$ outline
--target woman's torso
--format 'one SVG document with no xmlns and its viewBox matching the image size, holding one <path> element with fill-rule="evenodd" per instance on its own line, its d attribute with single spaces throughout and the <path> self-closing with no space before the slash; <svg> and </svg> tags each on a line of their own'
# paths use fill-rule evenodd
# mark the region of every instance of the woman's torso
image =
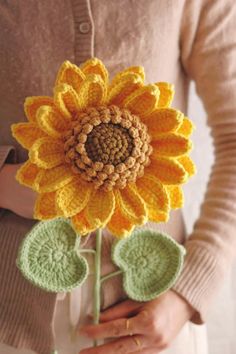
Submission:
<svg viewBox="0 0 236 354">
<path fill-rule="evenodd" d="M 128 66 L 137 65 L 145 66 L 146 82 L 168 81 L 176 86 L 176 94 L 173 106 L 185 112 L 187 107 L 188 80 L 181 65 L 180 54 L 180 43 L 181 21 L 183 13 L 184 0 L 169 0 L 176 6 L 168 6 L 167 1 L 145 0 L 136 1 L 96 0 L 87 1 L 67 0 L 60 1 L 46 0 L 37 2 L 30 0 L 25 3 L 14 0 L 0 4 L 0 33 L 2 34 L 0 42 L 0 145 L 10 144 L 15 146 L 17 154 L 17 162 L 24 162 L 27 158 L 27 152 L 12 137 L 10 131 L 10 124 L 26 120 L 23 110 L 23 104 L 26 96 L 51 95 L 57 71 L 62 62 L 67 59 L 78 65 L 90 57 L 95 56 L 103 60 L 110 73 L 111 77 L 118 71 Z M 7 242 L 9 228 L 26 232 L 33 226 L 34 221 L 24 219 L 7 211 L 2 215 L 0 229 L 0 251 L 2 241 Z M 169 233 L 177 240 L 182 243 L 185 237 L 185 229 L 181 211 L 173 211 L 167 224 L 150 224 L 146 226 Z M 116 302 L 123 294 L 116 290 L 120 288 L 119 280 L 106 281 L 104 288 L 104 308 Z M 109 271 L 113 268 L 109 255 L 112 238 L 105 230 L 103 274 Z M 89 237 L 88 243 L 92 248 L 93 238 Z"/>
<path fill-rule="evenodd" d="M 109 71 L 111 78 L 118 71 L 128 66 L 137 65 L 145 66 L 146 82 L 166 81 L 175 84 L 176 92 L 173 106 L 186 112 L 187 104 L 188 81 L 183 70 L 180 57 L 180 38 L 182 13 L 184 5 L 184 0 L 178 0 L 176 6 L 167 6 L 166 1 L 144 0 L 127 2 L 123 1 L 109 0 L 109 7 L 107 0 L 92 1 L 65 0 L 58 2 L 51 0 L 37 2 L 30 0 L 26 4 L 13 0 L 9 3 L 0 4 L 0 32 L 2 33 L 0 51 L 0 145 L 10 144 L 15 146 L 17 154 L 17 162 L 24 162 L 27 158 L 27 151 L 20 146 L 11 135 L 10 124 L 26 120 L 23 109 L 24 100 L 27 96 L 46 95 L 52 95 L 54 83 L 57 71 L 62 62 L 67 59 L 78 65 L 91 56 L 95 56 L 103 60 Z M 162 227 L 181 243 L 184 238 L 184 229 L 181 211 L 173 211 L 169 223 Z M 7 215 L 7 220 L 2 219 L 2 223 L 9 222 L 15 224 L 14 215 Z"/>
</svg>

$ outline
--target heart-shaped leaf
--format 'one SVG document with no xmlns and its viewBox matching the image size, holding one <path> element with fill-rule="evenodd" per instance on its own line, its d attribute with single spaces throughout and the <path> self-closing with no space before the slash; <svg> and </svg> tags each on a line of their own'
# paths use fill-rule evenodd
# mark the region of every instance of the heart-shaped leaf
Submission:
<svg viewBox="0 0 236 354">
<path fill-rule="evenodd" d="M 129 237 L 119 240 L 113 245 L 112 254 L 113 262 L 124 272 L 123 281 L 124 290 L 131 299 L 138 301 L 148 301 L 155 298 L 173 286 L 175 282 L 180 274 L 183 264 L 185 251 L 184 247 L 180 245 L 169 236 L 165 234 L 155 232 L 151 230 L 142 230 L 140 231 L 135 231 Z"/>
<path fill-rule="evenodd" d="M 26 236 L 21 245 L 17 259 L 17 265 L 26 279 L 27 279 L 35 285 L 47 291 L 54 292 L 68 292 L 82 284 L 88 276 L 88 264 L 84 257 L 77 254 L 80 241 L 80 237 L 76 233 L 67 219 L 60 218 L 50 221 L 45 221 L 37 223 Z"/>
</svg>

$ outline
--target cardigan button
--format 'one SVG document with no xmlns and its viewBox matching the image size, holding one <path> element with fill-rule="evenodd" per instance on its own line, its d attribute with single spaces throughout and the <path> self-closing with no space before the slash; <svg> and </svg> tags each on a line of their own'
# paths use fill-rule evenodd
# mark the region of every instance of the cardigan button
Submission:
<svg viewBox="0 0 236 354">
<path fill-rule="evenodd" d="M 84 34 L 88 33 L 90 30 L 90 23 L 88 22 L 83 22 L 81 23 L 80 23 L 79 27 L 79 31 Z"/>
</svg>

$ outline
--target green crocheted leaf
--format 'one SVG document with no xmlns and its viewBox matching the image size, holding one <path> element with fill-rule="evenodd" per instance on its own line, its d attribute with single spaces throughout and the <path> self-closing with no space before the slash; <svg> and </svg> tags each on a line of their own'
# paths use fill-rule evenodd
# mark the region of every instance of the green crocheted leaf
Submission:
<svg viewBox="0 0 236 354">
<path fill-rule="evenodd" d="M 112 254 L 113 262 L 124 272 L 123 281 L 124 289 L 128 296 L 130 298 L 137 301 L 148 301 L 155 298 L 173 286 L 181 271 L 183 263 L 185 251 L 184 247 L 180 245 L 169 236 L 165 234 L 156 232 L 149 230 L 144 230 L 140 231 L 134 231 L 132 235 L 127 238 L 119 240 L 113 245 Z"/>
<path fill-rule="evenodd" d="M 82 284 L 88 276 L 88 264 L 84 257 L 80 256 L 77 252 L 80 241 L 80 237 L 76 233 L 68 220 L 61 218 L 50 221 L 38 222 L 26 236 L 21 245 L 17 259 L 17 265 L 26 279 L 27 279 L 35 285 L 49 292 L 68 292 Z"/>
</svg>

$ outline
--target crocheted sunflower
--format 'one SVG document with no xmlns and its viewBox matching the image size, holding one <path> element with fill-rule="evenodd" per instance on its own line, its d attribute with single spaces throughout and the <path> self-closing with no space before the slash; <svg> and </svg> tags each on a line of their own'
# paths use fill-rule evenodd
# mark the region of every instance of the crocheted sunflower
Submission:
<svg viewBox="0 0 236 354">
<path fill-rule="evenodd" d="M 148 221 L 163 222 L 168 220 L 170 209 L 183 207 L 183 195 L 181 187 L 195 171 L 194 164 L 188 155 L 192 146 L 189 137 L 193 129 L 192 122 L 179 111 L 170 107 L 174 94 L 173 85 L 162 82 L 145 85 L 143 67 L 130 67 L 116 74 L 109 84 L 108 71 L 99 59 L 93 58 L 78 67 L 67 60 L 63 63 L 58 73 L 55 85 L 53 98 L 45 96 L 28 97 L 25 102 L 25 112 L 29 121 L 12 125 L 12 134 L 23 147 L 29 150 L 29 158 L 18 171 L 16 178 L 22 184 L 32 188 L 39 193 L 35 204 L 34 217 L 41 220 L 51 219 L 62 216 L 70 218 L 76 230 L 83 236 L 100 227 L 106 227 L 115 235 L 120 237 L 128 235 L 136 225 L 141 225 Z"/>
</svg>

